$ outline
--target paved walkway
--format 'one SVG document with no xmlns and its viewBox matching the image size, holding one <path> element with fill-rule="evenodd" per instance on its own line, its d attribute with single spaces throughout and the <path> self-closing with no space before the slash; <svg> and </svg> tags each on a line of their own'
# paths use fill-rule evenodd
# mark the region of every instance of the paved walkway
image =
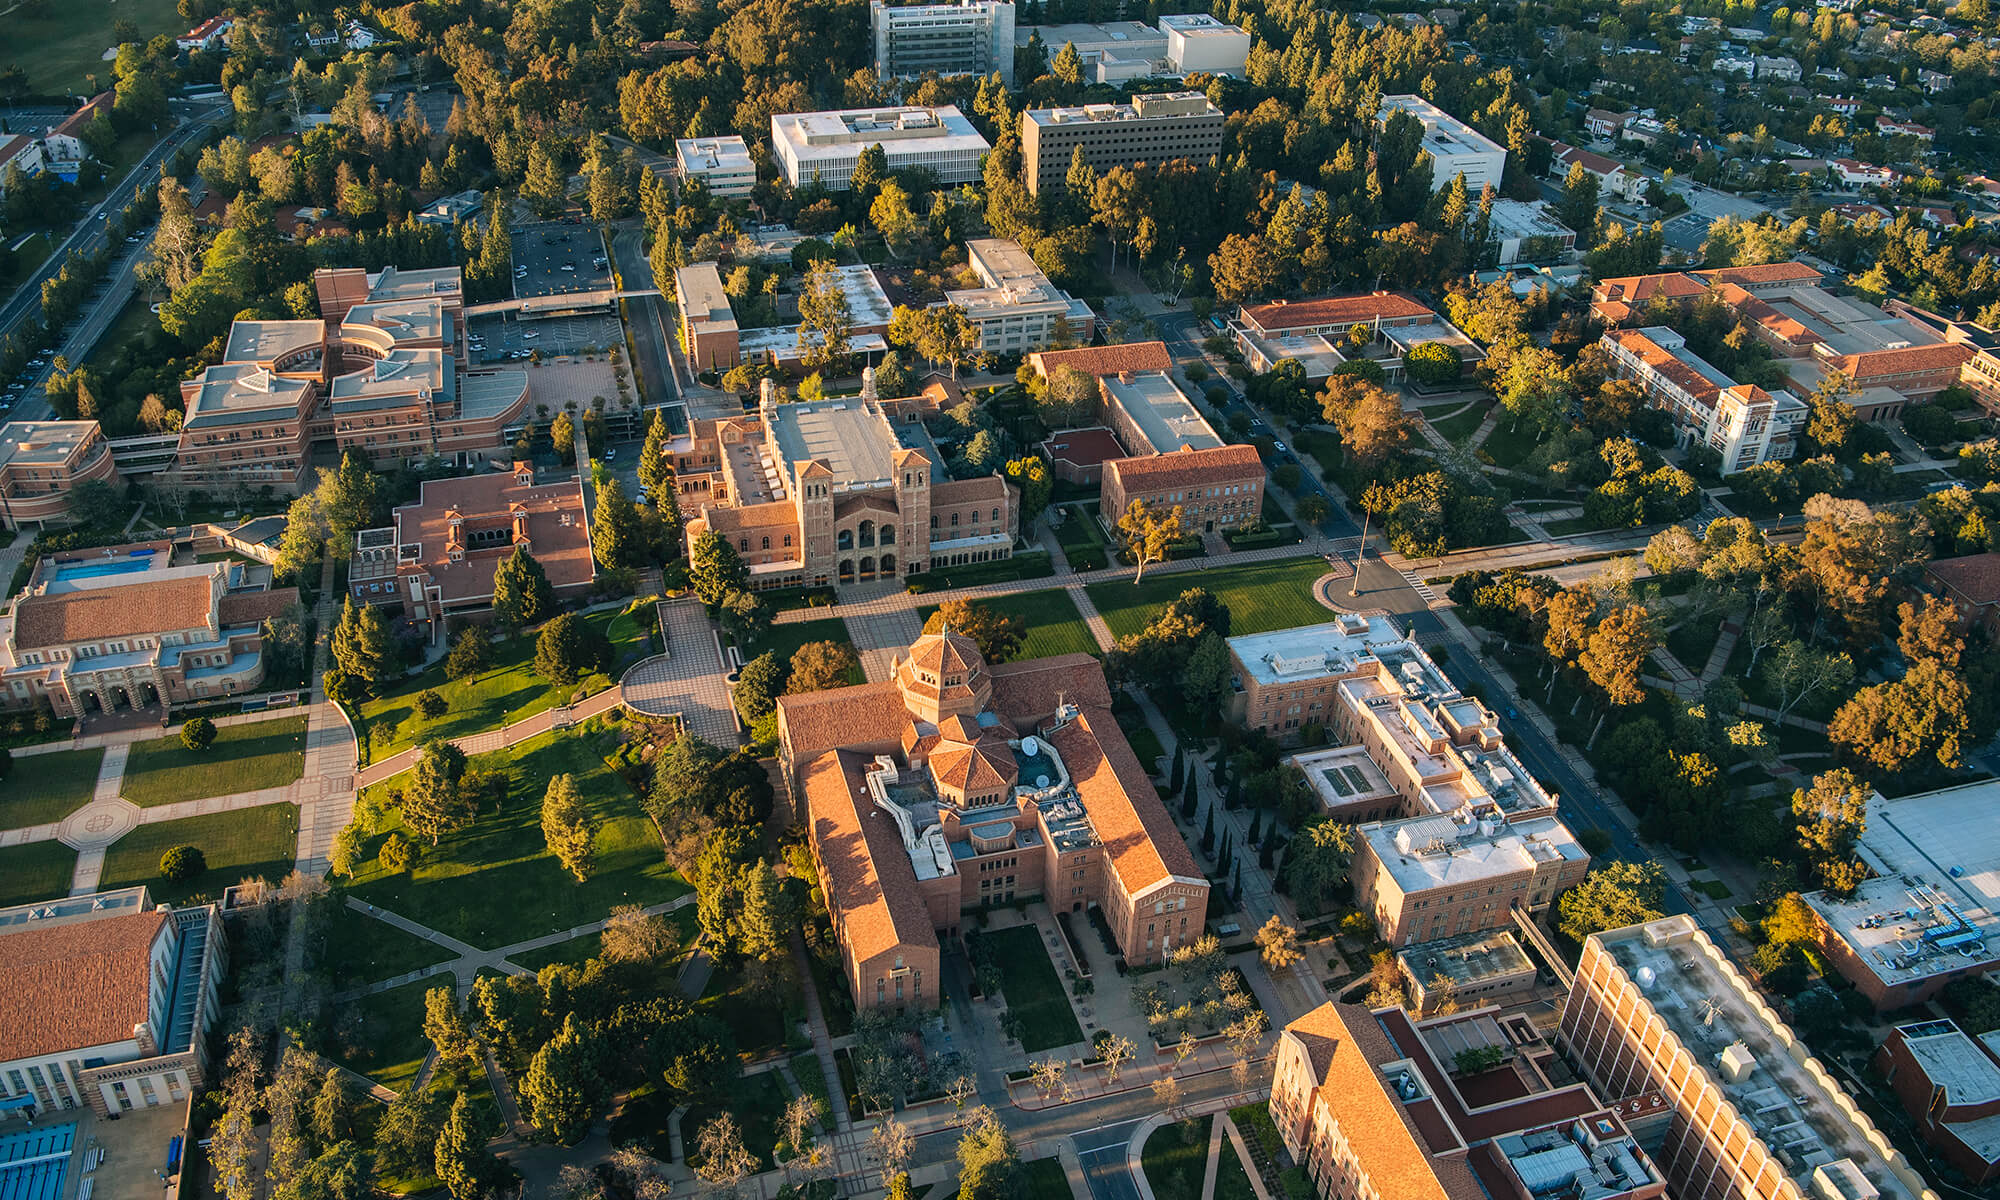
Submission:
<svg viewBox="0 0 2000 1200">
<path fill-rule="evenodd" d="M 829 1111 L 826 1115 L 831 1130 L 836 1131 L 852 1128 L 852 1118 L 846 1102 L 846 1088 L 841 1085 L 828 1028 L 809 961 L 807 948 L 797 928 L 790 932 L 790 945 L 801 983 L 814 1052 L 827 1085 Z"/>
<path fill-rule="evenodd" d="M 617 706 L 621 699 L 619 686 L 614 685 L 581 701 L 536 713 L 517 722 L 450 740 L 469 756 L 507 748 L 548 732 L 560 726 L 581 722 Z M 411 747 L 362 769 L 357 778 L 358 785 L 364 788 L 394 777 L 415 767 L 422 747 Z"/>
<path fill-rule="evenodd" d="M 691 597 L 660 602 L 657 611 L 664 652 L 630 667 L 616 689 L 625 706 L 647 716 L 678 718 L 684 731 L 720 747 L 732 748 L 741 740 L 729 690 L 719 638 L 702 605 Z"/>
</svg>

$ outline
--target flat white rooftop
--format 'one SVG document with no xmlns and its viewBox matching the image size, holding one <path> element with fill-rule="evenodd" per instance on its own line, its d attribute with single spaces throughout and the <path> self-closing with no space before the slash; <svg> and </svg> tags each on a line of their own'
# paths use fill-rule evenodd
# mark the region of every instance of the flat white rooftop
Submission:
<svg viewBox="0 0 2000 1200">
<path fill-rule="evenodd" d="M 1504 154 L 1504 148 L 1462 121 L 1420 96 L 1412 94 L 1386 96 L 1382 97 L 1382 116 L 1384 120 L 1394 111 L 1406 112 L 1421 121 L 1425 129 L 1422 146 L 1441 165 L 1451 158 L 1472 155 Z"/>
<path fill-rule="evenodd" d="M 1142 432 L 1154 452 L 1164 454 L 1185 448 L 1201 450 L 1220 447 L 1225 443 L 1172 378 L 1164 373 L 1154 372 L 1127 377 L 1107 375 L 1102 382 L 1108 395 Z"/>
<path fill-rule="evenodd" d="M 754 173 L 755 167 L 746 143 L 739 135 L 690 139 L 681 139 L 676 141 L 676 156 L 682 171 L 697 174 L 719 173 L 723 174 Z"/>
<path fill-rule="evenodd" d="M 1551 216 L 1544 205 L 1538 203 L 1532 204 L 1510 199 L 1498 199 L 1493 205 L 1491 217 L 1491 230 L 1498 237 L 1553 237 L 1574 236 L 1574 232 Z"/>
<path fill-rule="evenodd" d="M 1590 857 L 1559 818 L 1541 817 L 1515 822 L 1477 820 L 1463 810 L 1455 814 L 1430 814 L 1396 821 L 1365 824 L 1357 830 L 1404 894 L 1471 884 L 1477 881 L 1531 871 L 1538 866 L 1568 861 L 1581 862 Z"/>
<path fill-rule="evenodd" d="M 1377 657 L 1382 648 L 1406 642 L 1405 635 L 1387 616 L 1350 616 L 1331 622 L 1227 639 L 1230 650 L 1246 672 L 1264 686 L 1286 681 L 1352 672 L 1360 659 Z M 1450 687 L 1424 657 L 1431 683 L 1440 691 Z"/>
</svg>

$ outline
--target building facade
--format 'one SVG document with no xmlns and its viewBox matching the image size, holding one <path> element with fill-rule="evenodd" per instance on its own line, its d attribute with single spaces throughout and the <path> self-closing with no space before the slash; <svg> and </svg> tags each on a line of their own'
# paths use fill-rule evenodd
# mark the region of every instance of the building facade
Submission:
<svg viewBox="0 0 2000 1200">
<path fill-rule="evenodd" d="M 684 353 L 697 370 L 726 370 L 746 361 L 790 369 L 799 367 L 820 336 L 796 323 L 756 328 L 743 327 L 736 318 L 716 262 L 702 262 L 675 269 L 674 284 L 680 314 L 679 335 Z M 865 265 L 835 266 L 833 278 L 847 302 L 849 318 L 848 341 L 850 353 L 863 356 L 887 352 L 886 334 L 894 309 L 872 269 Z"/>
<path fill-rule="evenodd" d="M 219 984 L 227 968 L 227 941 L 216 904 L 153 908 L 143 887 L 0 909 L 0 982 L 10 1001 L 0 1013 L 0 1109 L 22 1108 L 38 1117 L 86 1107 L 101 1118 L 146 1108 L 185 1104 L 201 1091 L 208 1079 L 207 1038 L 220 1012 Z"/>
<path fill-rule="evenodd" d="M 1874 1065 L 1893 1090 L 1918 1136 L 1975 1186 L 1985 1186 L 2000 1177 L 2000 1054 L 1993 1031 L 1973 1038 L 1948 1019 L 1919 1021 L 1894 1027 L 1874 1056 Z"/>
<path fill-rule="evenodd" d="M 101 481 L 116 485 L 121 481 L 109 447 L 96 420 L 82 421 L 12 422 L 0 427 L 0 524 L 11 530 L 66 524 L 69 519 L 69 500 L 72 489 L 84 482 Z"/>
<path fill-rule="evenodd" d="M 965 0 L 948 4 L 889 5 L 881 0 L 871 0 L 870 13 L 875 71 L 881 78 L 916 78 L 933 71 L 941 76 L 999 74 L 1011 88 L 1014 77 L 1015 5 L 1008 0 Z"/>
<path fill-rule="evenodd" d="M 1501 185 L 1507 149 L 1423 97 L 1413 94 L 1383 95 L 1377 121 L 1385 122 L 1396 113 L 1406 113 L 1423 125 L 1422 150 L 1430 155 L 1433 163 L 1432 185 L 1434 192 L 1448 187 L 1456 176 L 1463 175 L 1468 193 L 1475 196 L 1489 184 L 1497 190 Z"/>
<path fill-rule="evenodd" d="M 1518 912 L 1532 914 L 1546 910 L 1560 892 L 1584 879 L 1591 859 L 1564 824 L 1552 815 L 1511 821 L 1495 806 L 1468 805 L 1453 812 L 1364 825 L 1358 828 L 1352 874 L 1357 907 L 1373 916 L 1380 936 L 1396 947 L 1506 929 Z"/>
<path fill-rule="evenodd" d="M 4 703 L 23 708 L 46 700 L 60 717 L 207 700 L 254 692 L 265 676 L 264 623 L 298 601 L 297 588 L 264 589 L 248 584 L 242 563 L 226 562 L 174 564 L 173 544 L 163 541 L 46 554 L 0 623 L 0 683 L 5 684 Z"/>
<path fill-rule="evenodd" d="M 1662 325 L 1642 329 L 1610 330 L 1600 340 L 1619 376 L 1639 384 L 1649 404 L 1670 415 L 1683 441 L 1710 447 L 1721 456 L 1723 473 L 1735 473 L 1764 462 L 1791 459 L 1811 413 L 1807 405 L 1786 391 L 1773 396 L 1755 385 L 1738 383 L 1688 349 L 1682 335 Z"/>
<path fill-rule="evenodd" d="M 700 180 L 712 196 L 728 199 L 749 196 L 757 183 L 756 165 L 743 137 L 731 135 L 676 140 L 676 162 L 684 180 Z"/>
<path fill-rule="evenodd" d="M 675 447 L 683 512 L 694 514 L 685 526 L 689 545 L 711 530 L 737 548 L 757 588 L 818 586 L 911 575 L 934 568 L 1011 558 L 1019 521 L 1018 494 L 998 475 L 954 481 L 944 470 L 945 456 L 932 441 L 922 419 L 952 394 L 943 386 L 918 397 L 884 400 L 874 395 L 872 369 L 865 372 L 862 396 L 779 405 L 769 387 L 755 414 L 694 422 L 686 443 Z"/>
<path fill-rule="evenodd" d="M 884 148 L 889 172 L 911 167 L 927 167 L 947 186 L 979 182 L 982 156 L 992 147 L 955 105 L 934 108 L 896 107 L 772 115 L 772 147 L 787 183 L 797 189 L 817 182 L 828 191 L 847 191 L 861 153 L 876 144 Z"/>
<path fill-rule="evenodd" d="M 1668 1109 L 1665 1129 L 1649 1147 L 1673 1196 L 1693 1200 L 1805 1200 L 1827 1196 L 1937 1200 L 1937 1194 L 1690 916 L 1682 914 L 1588 937 L 1558 1028 L 1557 1044 L 1581 1077 L 1603 1094 L 1626 1096 L 1657 1090 Z"/>
<path fill-rule="evenodd" d="M 1480 348 L 1440 314 L 1403 293 L 1378 292 L 1241 306 L 1226 330 L 1252 370 L 1264 374 L 1286 359 L 1297 361 L 1310 379 L 1325 378 L 1348 359 L 1368 357 L 1392 380 L 1402 375 L 1402 356 L 1415 346 L 1437 341 L 1450 347 L 1460 355 L 1462 372 L 1470 372 L 1485 356 Z M 1353 335 L 1357 326 L 1366 327 L 1367 339 L 1357 343 Z"/>
<path fill-rule="evenodd" d="M 79 164 L 92 154 L 83 139 L 84 132 L 99 114 L 109 115 L 116 93 L 107 91 L 96 96 L 61 122 L 47 129 L 43 142 L 48 160 L 55 164 Z"/>
<path fill-rule="evenodd" d="M 1073 107 L 1029 110 L 1022 114 L 1021 143 L 1027 187 L 1037 196 L 1062 191 L 1075 150 L 1081 148 L 1086 162 L 1100 175 L 1113 168 L 1185 159 L 1204 163 L 1221 151 L 1225 117 L 1200 91 L 1135 95 L 1128 104 L 1091 104 Z"/>
<path fill-rule="evenodd" d="M 1088 343 L 1095 330 L 1095 314 L 1086 302 L 1072 297 L 1052 283 L 1018 242 L 996 238 L 974 238 L 966 242 L 968 264 L 981 282 L 980 288 L 948 290 L 943 303 L 960 307 L 979 334 L 978 352 L 999 355 L 1021 355 L 1043 349 L 1053 342 Z"/>
<path fill-rule="evenodd" d="M 1110 694 L 1099 664 L 1082 654 L 989 666 L 968 637 L 945 632 L 922 636 L 898 662 L 888 681 L 781 698 L 778 704 L 779 761 L 798 810 L 806 814 L 814 858 L 841 950 L 846 979 L 859 1008 L 936 1008 L 940 1003 L 939 942 L 957 939 L 966 913 L 1038 896 L 1060 912 L 1100 911 L 1127 963 L 1149 966 L 1202 933 L 1208 886 L 1109 710 Z"/>
<path fill-rule="evenodd" d="M 1279 1037 L 1267 1110 L 1286 1148 L 1323 1200 L 1494 1200 L 1498 1198 L 1581 1197 L 1591 1200 L 1659 1200 L 1666 1192 L 1662 1175 L 1634 1134 L 1651 1115 L 1650 1097 L 1633 1096 L 1605 1106 L 1586 1084 L 1553 1082 L 1568 1075 L 1530 1024 L 1486 1008 L 1419 1021 L 1400 1008 L 1375 1009 L 1330 1002 L 1287 1024 Z"/>
</svg>

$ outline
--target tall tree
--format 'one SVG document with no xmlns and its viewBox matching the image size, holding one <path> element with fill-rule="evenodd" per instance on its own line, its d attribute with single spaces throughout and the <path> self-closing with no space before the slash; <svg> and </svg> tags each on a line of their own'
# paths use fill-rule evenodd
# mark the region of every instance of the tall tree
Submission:
<svg viewBox="0 0 2000 1200">
<path fill-rule="evenodd" d="M 689 564 L 689 583 L 696 596 L 706 605 L 719 605 L 729 593 L 748 589 L 749 573 L 734 547 L 720 535 L 709 529 L 697 537 L 690 551 Z"/>
<path fill-rule="evenodd" d="M 381 687 L 400 673 L 393 638 L 381 609 L 371 604 L 358 604 L 349 596 L 344 598 L 341 614 L 330 639 L 330 654 L 337 669 L 365 682 L 371 690 Z"/>
<path fill-rule="evenodd" d="M 609 645 L 603 634 L 587 621 L 571 613 L 558 614 L 545 624 L 536 640 L 534 667 L 537 673 L 555 684 L 569 685 L 585 674 L 604 669 L 609 663 Z"/>
<path fill-rule="evenodd" d="M 596 509 L 590 530 L 594 556 L 603 567 L 615 570 L 638 566 L 643 560 L 644 547 L 640 532 L 638 515 L 633 501 L 626 496 L 621 481 L 614 476 L 607 476 L 596 487 Z"/>
<path fill-rule="evenodd" d="M 858 665 L 854 651 L 846 642 L 814 641 L 800 645 L 791 658 L 786 694 L 795 695 L 845 686 L 851 673 Z"/>
<path fill-rule="evenodd" d="M 1335 426 L 1356 466 L 1364 471 L 1370 471 L 1409 442 L 1413 428 L 1413 422 L 1403 411 L 1400 399 L 1377 385 L 1353 375 L 1341 375 L 1330 378 L 1320 397 L 1321 411 Z"/>
<path fill-rule="evenodd" d="M 489 1136 L 465 1091 L 456 1096 L 436 1141 L 433 1168 L 453 1200 L 484 1200 L 493 1185 L 508 1169 L 485 1148 Z"/>
<path fill-rule="evenodd" d="M 478 1055 L 478 1049 L 459 1006 L 455 990 L 451 987 L 437 987 L 427 990 L 425 998 L 424 1034 L 436 1050 L 440 1067 L 447 1071 L 456 1071 L 474 1064 Z"/>
<path fill-rule="evenodd" d="M 444 834 L 455 831 L 470 821 L 474 813 L 474 806 L 462 787 L 467 761 L 464 751 L 450 742 L 433 740 L 423 745 L 403 791 L 402 811 L 403 825 L 415 836 L 428 839 L 434 847 Z"/>
<path fill-rule="evenodd" d="M 548 848 L 579 883 L 587 880 L 593 868 L 596 824 L 584 803 L 572 775 L 565 773 L 552 776 L 545 792 L 541 812 L 541 827 Z"/>
<path fill-rule="evenodd" d="M 1599 199 L 1601 182 L 1579 162 L 1572 165 L 1565 179 L 1562 198 L 1557 205 L 1557 219 L 1576 233 L 1578 250 L 1589 250 L 1593 242 L 1600 214 Z"/>
<path fill-rule="evenodd" d="M 655 416 L 648 428 L 640 454 L 638 466 L 638 479 L 646 497 L 658 507 L 661 495 L 670 495 L 676 490 L 676 476 L 673 462 L 667 451 L 667 445 L 673 439 L 664 417 L 665 408 L 655 411 Z"/>
<path fill-rule="evenodd" d="M 323 481 L 318 490 L 322 493 L 325 516 L 332 536 L 343 544 L 351 543 L 356 532 L 375 523 L 378 518 L 378 481 L 367 458 L 355 449 L 348 449 L 343 455 L 337 470 Z"/>
<path fill-rule="evenodd" d="M 1602 860 L 1583 881 L 1562 894 L 1558 902 L 1560 931 L 1574 941 L 1580 942 L 1593 933 L 1656 920 L 1663 916 L 1664 872 L 1657 862 L 1636 863 L 1623 860 Z"/>
<path fill-rule="evenodd" d="M 597 1033 L 570 1013 L 555 1036 L 535 1053 L 519 1086 L 531 1120 L 542 1133 L 558 1143 L 573 1144 L 587 1132 L 604 1095 L 607 1052 Z"/>
<path fill-rule="evenodd" d="M 822 371 L 842 365 L 850 354 L 854 318 L 843 286 L 841 270 L 829 260 L 812 264 L 799 295 L 800 339 L 803 344 L 802 363 L 808 371 Z"/>
<path fill-rule="evenodd" d="M 1164 561 L 1169 550 L 1184 537 L 1183 509 L 1177 505 L 1165 510 L 1149 508 L 1141 500 L 1133 499 L 1118 521 L 1117 528 L 1125 537 L 1127 550 L 1131 554 L 1138 569 L 1135 575 L 1135 586 L 1143 577 L 1145 567 L 1150 563 Z"/>
<path fill-rule="evenodd" d="M 945 600 L 924 624 L 924 633 L 934 633 L 947 629 L 971 638 L 989 663 L 1007 662 L 1020 647 L 1026 632 L 1026 622 L 1020 617 L 1007 614 L 964 597 Z"/>
<path fill-rule="evenodd" d="M 553 589 L 542 567 L 525 546 L 516 546 L 512 554 L 497 567 L 494 576 L 493 609 L 497 620 L 503 625 L 514 628 L 524 628 L 548 616 L 554 609 Z"/>
</svg>

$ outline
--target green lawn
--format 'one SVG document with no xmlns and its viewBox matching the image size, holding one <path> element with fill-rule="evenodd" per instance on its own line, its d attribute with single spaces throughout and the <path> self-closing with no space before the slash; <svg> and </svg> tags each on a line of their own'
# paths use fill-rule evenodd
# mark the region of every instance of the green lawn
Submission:
<svg viewBox="0 0 2000 1200">
<path fill-rule="evenodd" d="M 1300 558 L 1275 560 L 1216 570 L 1148 574 L 1138 585 L 1123 579 L 1088 585 L 1087 594 L 1118 638 L 1138 633 L 1157 616 L 1158 610 L 1185 590 L 1198 587 L 1207 589 L 1230 608 L 1232 636 L 1327 622 L 1336 615 L 1312 597 L 1311 585 L 1328 570 L 1325 561 L 1309 554 Z"/>
<path fill-rule="evenodd" d="M 583 618 L 612 641 L 613 665 L 609 674 L 587 676 L 571 688 L 551 684 L 533 671 L 534 635 L 524 634 L 493 644 L 490 670 L 456 683 L 446 677 L 442 661 L 395 683 L 380 696 L 363 702 L 360 713 L 367 727 L 373 756 L 378 760 L 432 737 L 453 739 L 518 721 L 567 701 L 573 695 L 594 693 L 613 683 L 625 667 L 646 655 L 645 629 L 637 618 L 609 609 Z M 448 703 L 447 712 L 428 722 L 414 715 L 414 698 L 432 688 Z M 377 734 L 376 726 L 388 727 L 393 733 Z"/>
<path fill-rule="evenodd" d="M 1013 659 L 1024 660 L 1074 653 L 1099 654 L 1100 650 L 1067 590 L 1055 588 L 1041 591 L 983 598 L 976 602 L 980 606 L 1023 619 L 1026 626 L 1022 645 Z M 938 607 L 933 605 L 920 608 L 918 617 L 927 624 Z"/>
<path fill-rule="evenodd" d="M 730 1027 L 739 1052 L 748 1059 L 785 1049 L 789 1032 L 805 1015 L 803 994 L 797 982 L 789 982 L 779 991 L 753 989 L 737 968 L 719 968 L 712 975 L 698 1003 Z"/>
<path fill-rule="evenodd" d="M 1030 1054 L 1082 1042 L 1083 1036 L 1067 997 L 1065 986 L 1048 955 L 1038 927 L 1030 925 L 967 934 L 975 963 L 983 953 L 990 953 L 1000 972 L 1008 1009 L 1020 1018 L 1024 1029 L 1022 1041 L 1024 1051 Z"/>
<path fill-rule="evenodd" d="M 1034 1200 L 1060 1200 L 1071 1195 L 1068 1178 L 1059 1158 L 1049 1157 L 1023 1163 L 1020 1170 L 1021 1194 Z"/>
<path fill-rule="evenodd" d="M 14 829 L 58 821 L 90 801 L 94 792 L 104 752 L 103 748 L 90 748 L 15 758 L 4 782 L 0 782 L 0 829 Z"/>
<path fill-rule="evenodd" d="M 1203 1116 L 1188 1121 L 1163 1125 L 1149 1136 L 1142 1150 L 1142 1167 L 1154 1193 L 1198 1197 L 1202 1194 L 1212 1117 Z"/>
<path fill-rule="evenodd" d="M 422 842 L 414 865 L 403 873 L 389 874 L 374 856 L 391 829 L 401 829 L 399 812 L 369 843 L 369 857 L 355 873 L 353 895 L 475 945 L 495 947 L 603 918 L 618 904 L 654 904 L 684 894 L 689 888 L 664 860 L 657 834 L 633 793 L 602 756 L 616 747 L 615 738 L 596 719 L 575 730 L 540 735 L 509 749 L 475 757 L 472 767 L 509 776 L 506 803 L 481 813 L 470 825 L 446 836 L 436 848 Z M 600 822 L 594 871 L 588 881 L 578 884 L 547 850 L 540 828 L 540 804 L 549 779 L 560 772 L 572 774 L 593 818 Z M 393 792 L 393 783 L 375 786 Z"/>
<path fill-rule="evenodd" d="M 324 939 L 316 955 L 319 966 L 330 976 L 337 991 L 395 977 L 454 958 L 453 952 L 353 909 L 336 897 L 324 929 Z"/>
<path fill-rule="evenodd" d="M 1443 415 L 1452 412 L 1453 406 L 1440 406 L 1431 410 L 1440 414 L 1437 419 L 1426 418 L 1435 430 L 1448 441 L 1456 444 L 1462 443 L 1474 433 L 1487 415 L 1485 406 L 1474 402 L 1454 415 Z"/>
<path fill-rule="evenodd" d="M 80 0 L 73 3 L 38 5 L 31 11 L 11 5 L 5 19 L 5 54 L 0 64 L 18 66 L 26 75 L 26 91 L 39 94 L 92 94 L 86 76 L 95 75 L 98 90 L 112 86 L 112 63 L 101 57 L 112 45 L 112 24 L 120 19 L 133 21 L 142 44 L 157 35 L 184 32 L 191 23 L 180 17 L 175 5 L 167 0 Z"/>
<path fill-rule="evenodd" d="M 185 748 L 178 733 L 132 745 L 119 794 L 132 803 L 144 807 L 283 786 L 298 780 L 303 772 L 307 716 L 302 714 L 291 717 L 218 727 L 213 744 L 200 752 Z"/>
<path fill-rule="evenodd" d="M 745 662 L 766 652 L 773 652 L 783 661 L 788 661 L 800 647 L 810 642 L 829 641 L 854 649 L 844 619 L 834 617 L 802 622 L 773 625 L 768 633 L 744 651 Z M 850 670 L 847 682 L 854 685 L 865 682 L 865 675 L 858 664 Z"/>
<path fill-rule="evenodd" d="M 0 848 L 0 907 L 66 896 L 70 890 L 78 853 L 59 841 L 51 841 Z"/>
<path fill-rule="evenodd" d="M 1225 1137 L 1219 1148 L 1218 1170 L 1214 1194 L 1215 1200 L 1255 1200 L 1256 1194 L 1248 1172 L 1232 1141 Z"/>
<path fill-rule="evenodd" d="M 580 966 L 601 952 L 602 933 L 594 932 L 535 950 L 512 955 L 509 960 L 529 970 L 539 972 L 543 966 L 558 963 Z M 697 911 L 692 905 L 665 914 L 664 919 L 676 935 L 683 957 L 690 946 L 698 930 Z"/>
<path fill-rule="evenodd" d="M 423 1032 L 426 992 L 435 987 L 451 987 L 449 979 L 427 979 L 359 998 L 342 1006 L 333 1019 L 338 1031 L 331 1055 L 337 1062 L 393 1090 L 405 1091 L 415 1080 L 431 1047 Z"/>
<path fill-rule="evenodd" d="M 1096 505 L 1073 504 L 1064 506 L 1066 512 L 1065 521 L 1054 531 L 1070 566 L 1076 572 L 1099 569 L 1107 565 L 1111 552 L 1106 539 L 1095 518 Z"/>
<path fill-rule="evenodd" d="M 100 886 L 103 891 L 145 883 L 156 902 L 176 903 L 198 894 L 219 899 L 226 888 L 250 877 L 261 877 L 275 883 L 291 872 L 295 864 L 298 808 L 285 802 L 236 811 L 215 813 L 154 824 L 139 825 L 108 849 Z M 167 849 L 184 844 L 197 846 L 205 857 L 206 871 L 178 884 L 169 883 L 159 876 L 159 859 Z"/>
<path fill-rule="evenodd" d="M 1169 772 L 1171 767 L 1159 765 L 1159 761 L 1165 754 L 1163 743 L 1151 727 L 1142 709 L 1122 692 L 1114 692 L 1113 713 L 1129 744 L 1149 774 Z"/>
<path fill-rule="evenodd" d="M 704 1124 L 726 1111 L 733 1116 L 742 1132 L 744 1147 L 758 1158 L 760 1171 L 774 1167 L 773 1150 L 777 1140 L 776 1126 L 791 1095 L 778 1072 L 769 1071 L 740 1078 L 730 1086 L 727 1096 L 721 1104 L 691 1106 L 682 1119 L 683 1146 L 691 1152 L 698 1132 Z"/>
<path fill-rule="evenodd" d="M 823 1117 L 821 1123 L 823 1127 L 831 1127 L 830 1115 L 832 1111 L 830 1104 L 830 1095 L 824 1070 L 815 1053 L 807 1052 L 792 1056 L 790 1063 L 791 1070 L 803 1094 L 812 1096 L 820 1100 Z"/>
<path fill-rule="evenodd" d="M 1519 463 L 1527 459 L 1541 442 L 1531 425 L 1522 425 L 1517 429 L 1514 421 L 1504 418 L 1496 422 L 1496 426 L 1480 447 L 1494 463 L 1504 465 Z"/>
</svg>

